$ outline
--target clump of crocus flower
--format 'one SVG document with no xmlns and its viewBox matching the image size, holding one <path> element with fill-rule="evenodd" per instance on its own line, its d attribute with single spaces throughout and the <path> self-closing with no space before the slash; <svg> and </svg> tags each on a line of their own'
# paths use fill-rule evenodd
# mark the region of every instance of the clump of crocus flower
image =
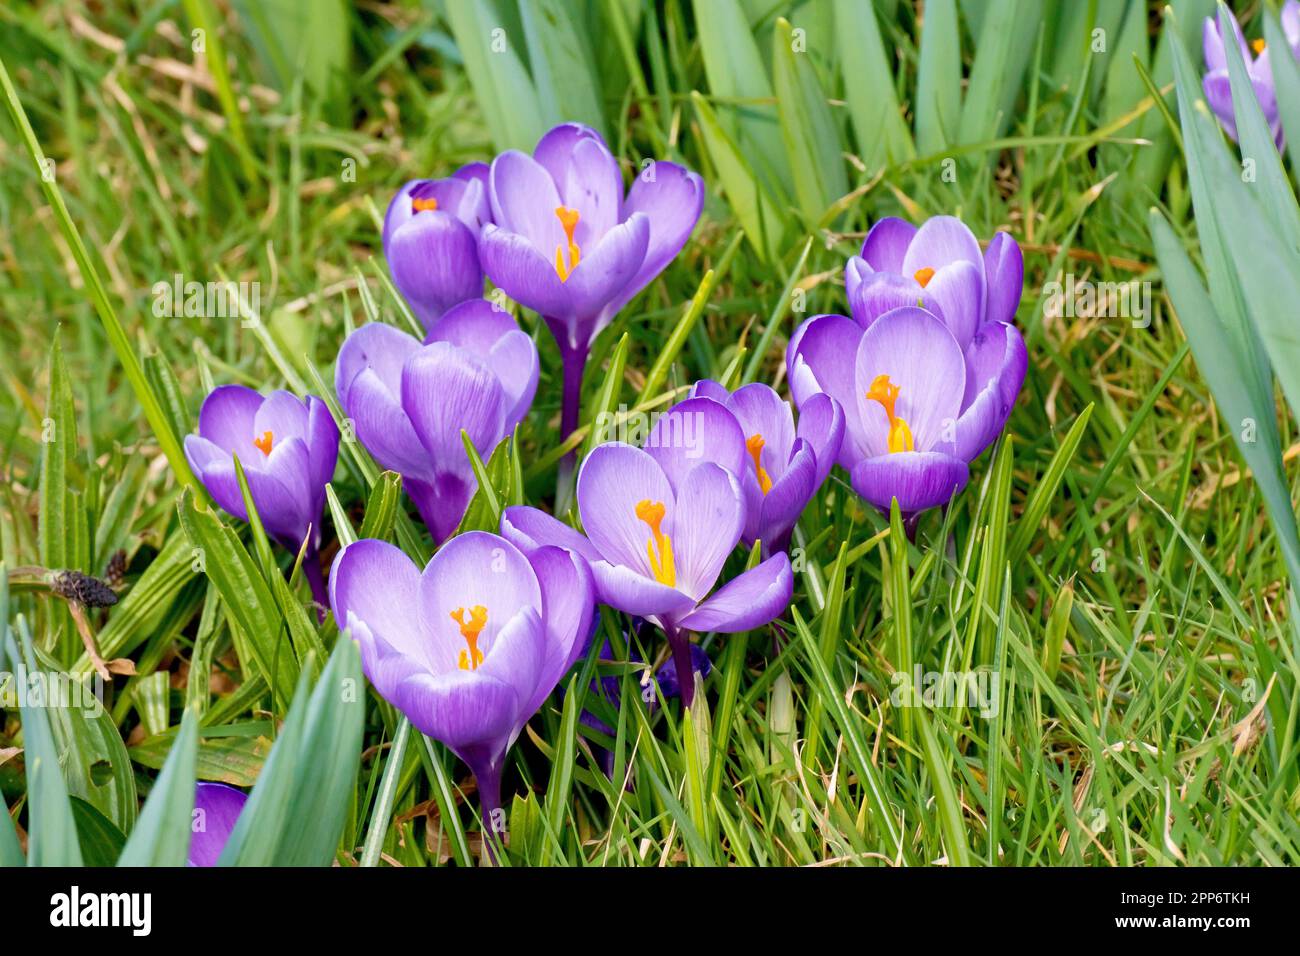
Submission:
<svg viewBox="0 0 1300 956">
<path fill-rule="evenodd" d="M 1010 237 L 999 233 L 983 256 L 966 226 L 951 217 L 936 217 L 917 230 L 896 219 L 882 220 L 868 234 L 861 259 L 852 260 L 846 273 L 853 316 L 819 315 L 804 322 L 792 337 L 786 355 L 792 394 L 800 409 L 817 395 L 828 394 L 842 404 L 847 422 L 838 462 L 849 471 L 855 491 L 885 513 L 895 498 L 905 518 L 949 501 L 969 481 L 968 465 L 1000 434 L 1022 385 L 1027 366 L 1027 353 L 1020 333 L 1010 322 L 1020 298 L 1023 266 L 1019 248 Z M 902 305 L 876 291 L 900 288 L 909 271 L 925 307 Z M 926 295 L 941 276 L 951 276 L 943 296 Z"/>
<path fill-rule="evenodd" d="M 1203 48 L 1207 71 L 1203 79 L 1203 89 L 1208 103 L 1229 136 L 1236 142 L 1238 136 L 1223 34 L 1217 16 L 1205 18 L 1203 25 Z M 1255 95 L 1280 150 L 1284 140 L 1270 58 L 1276 52 L 1266 48 L 1263 38 L 1248 44 L 1235 17 L 1229 12 L 1228 18 Z M 1287 47 L 1279 55 L 1300 59 L 1300 0 L 1287 0 L 1281 10 L 1281 24 Z"/>
<path fill-rule="evenodd" d="M 838 402 L 826 394 L 812 395 L 801 409 L 797 429 L 790 404 L 764 383 L 752 383 L 730 393 L 716 381 L 702 380 L 693 385 L 691 396 L 716 400 L 734 416 L 744 437 L 747 459 L 737 476 L 746 500 L 746 518 L 741 540 L 749 547 L 761 539 L 765 555 L 788 549 L 791 531 L 806 505 L 826 478 L 839 453 L 844 431 L 844 414 Z"/>
<path fill-rule="evenodd" d="M 598 445 L 584 461 L 577 480 L 577 501 L 585 536 L 535 508 L 520 506 L 504 510 L 501 533 L 527 552 L 542 545 L 557 545 L 575 551 L 589 561 L 600 602 L 652 622 L 666 632 L 686 707 L 691 705 L 694 692 L 689 636 L 693 632 L 745 632 L 769 623 L 787 608 L 794 583 L 787 554 L 780 552 L 739 575 L 710 596 L 727 559 L 743 535 L 747 513 L 745 496 L 736 477 L 749 457 L 740 425 L 727 409 L 712 399 L 694 398 L 678 404 L 655 423 L 642 450 L 619 441 Z"/>
<path fill-rule="evenodd" d="M 366 324 L 347 337 L 336 362 L 335 384 L 341 406 L 353 425 L 356 436 L 383 467 L 398 472 L 436 542 L 451 536 L 463 517 L 477 485 L 461 435 L 463 429 L 484 461 L 528 412 L 539 380 L 536 346 L 507 313 L 480 298 L 456 305 L 438 320 L 425 343 L 383 322 Z"/>
<path fill-rule="evenodd" d="M 191 828 L 192 832 L 187 865 L 193 867 L 212 867 L 217 865 L 242 810 L 249 797 L 245 792 L 221 783 L 201 782 L 196 785 L 195 804 Z"/>
<path fill-rule="evenodd" d="M 597 131 L 580 124 L 565 123 L 546 133 L 531 156 L 515 150 L 503 152 L 490 164 L 489 189 L 492 223 L 484 225 L 478 253 L 491 281 L 513 299 L 541 315 L 555 337 L 563 360 L 562 438 L 577 427 L 582 375 L 591 343 L 614 315 L 668 265 L 685 243 L 700 216 L 704 191 L 701 177 L 671 162 L 653 162 L 640 171 L 625 198 L 620 166 Z"/>
<path fill-rule="evenodd" d="M 390 202 L 384 221 L 382 237 L 384 253 L 395 285 L 427 330 L 453 305 L 483 296 L 483 275 L 477 247 L 482 227 L 491 217 L 487 191 L 488 165 L 480 162 L 461 167 L 449 178 L 434 180 L 417 180 L 406 183 Z"/>
<path fill-rule="evenodd" d="M 184 447 L 191 468 L 218 505 L 227 512 L 247 522 L 248 517 L 234 465 L 236 455 L 245 474 L 254 504 L 268 535 L 294 554 L 307 542 L 302 566 L 318 604 L 325 605 L 326 597 L 318 559 L 320 528 L 326 485 L 331 480 L 337 461 L 339 431 L 324 402 L 314 395 L 301 400 L 287 391 L 276 391 L 265 397 L 251 389 L 237 384 L 215 388 L 204 401 L 199 414 L 199 434 L 185 436 Z"/>
<path fill-rule="evenodd" d="M 400 549 L 379 540 L 360 540 L 345 547 L 336 558 L 330 578 L 331 603 L 337 623 L 359 643 L 364 671 L 379 694 L 405 714 L 419 731 L 444 743 L 469 766 L 476 780 L 485 831 L 502 831 L 500 785 L 506 751 L 586 647 L 594 614 L 592 577 L 585 562 L 563 548 L 543 547 L 526 556 L 504 538 L 484 532 L 467 532 L 452 539 L 435 554 L 422 572 Z"/>
</svg>

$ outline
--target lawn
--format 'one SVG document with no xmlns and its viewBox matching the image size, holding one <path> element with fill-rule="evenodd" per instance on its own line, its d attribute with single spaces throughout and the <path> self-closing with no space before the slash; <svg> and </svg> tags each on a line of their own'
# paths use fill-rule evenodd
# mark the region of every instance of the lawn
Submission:
<svg viewBox="0 0 1300 956">
<path fill-rule="evenodd" d="M 1295 511 L 1300 223 L 1285 140 L 1300 142 L 1300 18 L 1280 4 L 1053 0 L 439 0 L 359 3 L 228 0 L 17 1 L 0 8 L 0 462 L 0 864 L 278 864 L 364 866 L 1274 866 L 1300 863 L 1300 634 L 1289 579 L 1300 567 Z M 739 467 L 678 461 L 729 455 L 717 429 L 691 444 L 692 421 L 733 423 L 720 394 L 762 382 L 798 407 L 799 438 L 831 404 L 844 415 L 841 453 L 805 442 L 825 466 L 786 526 L 763 518 L 757 537 L 735 525 L 796 467 L 747 435 Z M 982 446 L 949 456 L 938 420 L 963 408 L 963 309 L 984 333 L 1023 343 L 1025 375 Z M 916 226 L 955 216 L 977 242 L 978 287 L 862 249 L 869 230 L 891 216 Z M 837 314 L 865 342 L 842 409 L 802 332 L 818 314 Z M 1204 20 L 1235 14 L 1250 41 L 1219 65 L 1234 136 L 1205 101 Z M 561 123 L 584 125 L 555 182 L 527 155 Z M 380 334 L 406 378 L 381 410 L 357 382 L 377 369 Z M 685 400 L 693 419 L 656 466 L 637 446 Z M 907 500 L 894 453 L 933 464 L 942 495 Z M 907 274 L 872 287 L 895 310 L 860 318 L 858 285 L 882 270 Z M 212 392 L 230 386 L 316 399 L 253 417 L 248 391 Z M 310 474 L 334 441 L 339 451 L 288 492 L 271 465 L 300 452 Z M 690 610 L 712 587 L 741 578 L 735 608 Z M 882 383 L 861 377 L 867 365 L 905 382 L 897 416 Z M 681 613 L 655 603 L 689 578 L 699 592 Z M 1011 246 L 1023 256 L 1023 278 L 990 265 Z M 242 427 L 237 467 L 219 436 Z M 990 317 L 996 287 L 1015 315 Z"/>
</svg>

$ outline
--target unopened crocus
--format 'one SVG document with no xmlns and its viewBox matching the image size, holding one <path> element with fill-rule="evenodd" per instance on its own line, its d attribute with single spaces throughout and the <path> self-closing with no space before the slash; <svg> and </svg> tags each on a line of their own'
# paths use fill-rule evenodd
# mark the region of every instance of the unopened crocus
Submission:
<svg viewBox="0 0 1300 956">
<path fill-rule="evenodd" d="M 844 414 L 838 402 L 826 394 L 811 395 L 800 411 L 797 428 L 791 406 L 770 387 L 759 382 L 746 385 L 732 393 L 715 381 L 703 380 L 694 385 L 691 395 L 718 401 L 735 417 L 743 435 L 748 458 L 738 476 L 746 501 L 746 518 L 741 540 L 749 547 L 761 539 L 766 555 L 787 549 L 792 529 L 809 500 L 825 480 L 838 455 L 844 432 Z"/>
<path fill-rule="evenodd" d="M 330 578 L 331 601 L 336 621 L 359 643 L 364 671 L 379 694 L 405 714 L 419 731 L 444 743 L 468 765 L 476 779 L 485 831 L 501 832 L 500 785 L 506 751 L 586 647 L 594 611 L 592 578 L 585 562 L 562 548 L 544 547 L 526 557 L 506 539 L 484 532 L 466 532 L 446 543 L 421 571 L 402 551 L 384 541 L 360 540 L 345 547 L 336 558 Z"/>
<path fill-rule="evenodd" d="M 240 384 L 217 387 L 207 396 L 200 410 L 198 435 L 187 435 L 183 444 L 190 466 L 217 504 L 225 511 L 245 521 L 249 520 L 234 465 L 236 455 L 242 466 L 256 510 L 269 536 L 296 554 L 306 541 L 303 569 L 318 604 L 324 605 L 326 597 L 318 557 L 321 518 L 327 483 L 331 480 L 337 461 L 339 431 L 324 402 L 313 395 L 303 400 L 284 390 L 265 396 Z"/>
<path fill-rule="evenodd" d="M 383 225 L 383 249 L 395 285 L 428 331 L 451 306 L 483 296 L 483 275 L 477 247 L 482 228 L 491 218 L 487 192 L 488 165 L 480 162 L 461 167 L 450 178 L 431 180 L 417 180 L 406 183 L 390 202 Z"/>
<path fill-rule="evenodd" d="M 383 322 L 364 325 L 349 336 L 339 353 L 334 380 L 339 400 L 360 441 L 383 467 L 398 472 L 436 542 L 446 540 L 460 524 L 477 485 L 461 435 L 463 429 L 484 461 L 526 415 L 538 384 L 538 359 L 535 345 L 508 314 L 480 298 L 453 307 L 435 325 L 426 344 Z"/>
<path fill-rule="evenodd" d="M 786 356 L 793 397 L 801 409 L 818 394 L 829 394 L 844 406 L 846 425 L 838 462 L 850 472 L 853 487 L 868 502 L 887 514 L 894 498 L 905 518 L 949 501 L 969 481 L 968 465 L 1000 434 L 1022 385 L 1028 362 L 1023 338 L 1012 324 L 988 321 L 973 333 L 964 348 L 941 319 L 920 307 L 906 306 L 883 313 L 865 329 L 852 319 L 838 315 L 820 315 L 807 320 L 793 335 Z"/>
<path fill-rule="evenodd" d="M 584 461 L 577 480 L 577 500 L 585 536 L 535 508 L 520 506 L 504 510 L 501 533 L 527 551 L 542 545 L 559 545 L 582 555 L 590 564 L 600 602 L 630 614 L 643 617 L 663 629 L 671 646 L 684 704 L 691 706 L 694 690 L 690 649 L 690 632 L 745 632 L 769 623 L 787 608 L 794 581 L 788 556 L 781 552 L 744 572 L 710 595 L 727 559 L 740 540 L 746 520 L 746 499 L 736 477 L 748 455 L 740 426 L 726 409 L 711 399 L 695 398 L 680 403 L 656 422 L 643 449 L 619 442 L 598 445 Z"/>
<path fill-rule="evenodd" d="M 1203 88 L 1208 103 L 1229 136 L 1236 142 L 1238 136 L 1223 34 L 1217 16 L 1205 18 L 1203 25 L 1203 48 L 1207 71 L 1203 79 Z M 1239 47 L 1253 91 L 1278 147 L 1282 147 L 1284 140 L 1270 58 L 1278 53 L 1266 48 L 1264 39 L 1257 39 L 1248 44 L 1235 17 L 1228 13 L 1235 41 Z M 1279 54 L 1300 60 L 1300 1 L 1287 0 L 1281 10 L 1281 24 L 1287 47 Z"/>
<path fill-rule="evenodd" d="M 702 208 L 704 189 L 701 177 L 672 162 L 652 162 L 639 171 L 625 198 L 620 167 L 598 132 L 580 124 L 565 123 L 546 133 L 531 156 L 513 149 L 502 153 L 491 162 L 489 193 L 493 223 L 484 226 L 478 252 L 488 277 L 513 299 L 540 314 L 556 338 L 563 364 L 562 438 L 576 429 L 582 375 L 591 342 L 617 312 L 666 267 L 682 248 L 696 224 Z"/>
<path fill-rule="evenodd" d="M 191 828 L 192 832 L 187 865 L 193 867 L 211 867 L 216 866 L 248 798 L 245 792 L 221 783 L 201 782 L 196 785 L 195 804 Z"/>
<path fill-rule="evenodd" d="M 951 216 L 933 216 L 919 228 L 897 217 L 880 218 L 869 231 L 859 255 L 848 259 L 845 270 L 846 295 L 852 317 L 865 329 L 884 313 L 903 306 L 921 306 L 945 323 L 961 347 L 966 348 L 976 330 L 989 321 L 1012 322 L 1021 297 L 1023 282 L 1023 256 L 1016 241 L 1007 233 L 997 232 L 983 253 L 972 231 L 961 220 Z"/>
</svg>

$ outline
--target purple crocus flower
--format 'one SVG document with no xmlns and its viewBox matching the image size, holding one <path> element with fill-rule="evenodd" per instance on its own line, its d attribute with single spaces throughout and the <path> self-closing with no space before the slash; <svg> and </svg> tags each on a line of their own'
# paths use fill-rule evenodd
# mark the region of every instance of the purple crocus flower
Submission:
<svg viewBox="0 0 1300 956">
<path fill-rule="evenodd" d="M 746 518 L 741 540 L 748 546 L 761 539 L 766 555 L 787 549 L 791 531 L 810 498 L 824 482 L 839 452 L 844 432 L 844 414 L 838 402 L 826 394 L 812 395 L 802 408 L 797 429 L 790 404 L 764 383 L 751 383 L 731 393 L 716 381 L 702 380 L 693 385 L 692 396 L 711 399 L 724 405 L 740 426 L 749 460 L 737 476 L 746 500 Z"/>
<path fill-rule="evenodd" d="M 720 404 L 708 398 L 691 398 L 662 416 L 651 430 L 644 450 L 617 441 L 600 445 L 586 459 L 577 478 L 577 502 L 586 537 L 537 509 L 521 506 L 505 509 L 501 532 L 527 552 L 541 545 L 559 545 L 582 555 L 590 564 L 600 602 L 627 613 L 645 618 L 663 629 L 671 645 L 685 706 L 691 705 L 693 694 L 689 632 L 745 632 L 769 623 L 788 606 L 794 584 L 789 559 L 782 551 L 740 575 L 709 596 L 725 562 L 741 538 L 746 520 L 746 501 L 737 478 L 747 457 L 744 437 L 734 417 Z"/>
<path fill-rule="evenodd" d="M 507 313 L 478 298 L 453 307 L 435 325 L 426 344 L 387 324 L 370 322 L 347 338 L 336 361 L 335 383 L 339 400 L 360 441 L 383 467 L 398 472 L 436 542 L 442 542 L 456 530 L 477 486 L 461 435 L 463 429 L 484 461 L 528 412 L 539 380 L 536 346 Z"/>
<path fill-rule="evenodd" d="M 544 134 L 531 157 L 514 149 L 502 153 L 491 162 L 489 193 L 493 223 L 484 226 L 478 252 L 488 277 L 512 298 L 541 315 L 554 335 L 564 361 L 563 438 L 577 426 L 582 374 L 591 342 L 617 312 L 666 267 L 688 239 L 702 211 L 704 189 L 701 177 L 671 162 L 654 162 L 641 171 L 625 197 L 620 167 L 598 132 L 580 124 L 565 123 Z"/>
<path fill-rule="evenodd" d="M 964 347 L 940 318 L 923 308 L 907 306 L 884 312 L 866 328 L 844 315 L 820 315 L 807 320 L 793 335 L 786 355 L 792 393 L 799 408 L 821 393 L 834 397 L 845 409 L 846 427 L 838 462 L 850 472 L 854 489 L 866 500 L 887 514 L 893 498 L 906 518 L 946 502 L 968 482 L 968 465 L 995 439 L 1003 427 L 1021 387 L 1027 367 L 1027 353 L 1020 332 L 1010 324 L 989 320 L 973 333 Z"/>
<path fill-rule="evenodd" d="M 200 782 L 196 785 L 195 804 L 191 827 L 192 833 L 187 863 L 190 867 L 211 867 L 216 866 L 249 796 L 242 791 L 222 783 Z"/>
<path fill-rule="evenodd" d="M 476 248 L 483 225 L 491 220 L 487 189 L 488 165 L 480 162 L 461 167 L 450 178 L 407 182 L 391 200 L 383 225 L 383 249 L 395 285 L 428 330 L 453 305 L 483 296 L 483 273 Z"/>
<path fill-rule="evenodd" d="M 852 317 L 865 329 L 884 313 L 903 306 L 921 306 L 941 320 L 964 349 L 976 330 L 989 321 L 1012 322 L 1021 297 L 1023 282 L 1023 258 L 1018 245 L 1009 234 L 998 232 L 982 254 L 976 237 L 961 220 L 950 216 L 935 216 L 918 228 L 900 218 L 886 217 L 876 222 L 868 233 L 859 256 L 849 258 L 845 270 L 846 295 Z"/>
<path fill-rule="evenodd" d="M 1203 89 L 1208 103 L 1230 138 L 1236 141 L 1238 137 L 1223 35 L 1217 16 L 1205 18 L 1203 25 L 1203 48 L 1207 71 L 1203 81 Z M 1229 14 L 1229 19 L 1257 100 L 1273 134 L 1276 145 L 1281 149 L 1284 141 L 1270 60 L 1271 50 L 1265 48 L 1265 41 L 1259 38 L 1248 45 L 1235 16 Z M 1283 54 L 1300 60 L 1300 1 L 1287 0 L 1281 11 L 1281 24 L 1287 47 Z"/>
<path fill-rule="evenodd" d="M 217 504 L 228 513 L 246 522 L 248 518 L 233 462 L 238 455 L 255 505 L 267 534 L 295 554 L 306 540 L 303 569 L 318 604 L 325 605 L 325 590 L 317 557 L 326 484 L 331 480 L 337 461 L 339 431 L 324 402 L 313 395 L 302 401 L 287 391 L 276 391 L 265 397 L 241 384 L 216 387 L 205 399 L 199 414 L 199 434 L 185 436 L 184 447 L 190 466 Z"/>
<path fill-rule="evenodd" d="M 500 782 L 506 751 L 586 647 L 594 611 L 592 577 L 585 562 L 563 548 L 541 547 L 527 557 L 506 539 L 484 532 L 467 532 L 452 539 L 435 554 L 422 573 L 400 549 L 380 540 L 360 540 L 345 547 L 336 558 L 329 581 L 334 618 L 359 643 L 364 671 L 380 695 L 402 711 L 421 732 L 444 743 L 468 765 L 476 778 L 485 830 L 500 832 Z"/>
</svg>

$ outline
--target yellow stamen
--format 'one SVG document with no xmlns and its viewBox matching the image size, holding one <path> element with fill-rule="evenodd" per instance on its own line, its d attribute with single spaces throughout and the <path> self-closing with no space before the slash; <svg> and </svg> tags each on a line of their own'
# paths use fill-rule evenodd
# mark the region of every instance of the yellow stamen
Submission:
<svg viewBox="0 0 1300 956">
<path fill-rule="evenodd" d="M 487 624 L 487 609 L 481 605 L 475 605 L 470 609 L 468 621 L 466 619 L 465 608 L 459 608 L 449 614 L 452 620 L 457 623 L 461 634 L 467 644 L 467 649 L 459 652 L 458 665 L 461 670 L 476 670 L 485 657 L 476 645 L 479 635 Z"/>
<path fill-rule="evenodd" d="M 272 431 L 268 430 L 253 439 L 253 443 L 265 456 L 269 456 L 272 450 L 273 440 L 273 435 Z"/>
<path fill-rule="evenodd" d="M 676 586 L 675 565 L 671 538 L 661 532 L 661 523 L 665 515 L 664 503 L 642 500 L 635 507 L 636 517 L 648 525 L 653 535 L 646 543 L 648 559 L 655 578 L 659 583 L 672 587 Z"/>
<path fill-rule="evenodd" d="M 766 443 L 760 434 L 754 434 L 747 439 L 746 447 L 753 461 L 757 479 L 762 494 L 766 495 L 770 490 L 773 483 L 768 474 L 762 466 L 760 460 L 762 449 Z"/>
<path fill-rule="evenodd" d="M 412 200 L 412 214 L 424 211 L 434 211 L 438 209 L 438 202 L 436 198 L 431 197 L 427 198 L 416 198 Z"/>
<path fill-rule="evenodd" d="M 906 421 L 895 415 L 895 404 L 900 393 L 900 388 L 892 382 L 886 373 L 875 378 L 866 394 L 868 400 L 877 402 L 883 406 L 889 420 L 888 449 L 890 453 L 914 450 L 914 440 Z"/>
<path fill-rule="evenodd" d="M 574 238 L 575 230 L 580 218 L 578 210 L 567 207 L 561 206 L 555 208 L 555 214 L 559 219 L 564 230 L 567 240 L 568 261 L 566 266 L 564 245 L 557 245 L 555 259 L 555 269 L 561 281 L 565 282 L 574 269 L 578 266 L 580 259 L 580 249 Z"/>
<path fill-rule="evenodd" d="M 1263 38 L 1259 38 L 1252 41 L 1251 46 L 1256 55 L 1263 53 L 1266 47 L 1266 42 Z"/>
<path fill-rule="evenodd" d="M 925 267 L 915 271 L 914 278 L 922 288 L 925 288 L 936 272 L 933 268 Z"/>
</svg>

